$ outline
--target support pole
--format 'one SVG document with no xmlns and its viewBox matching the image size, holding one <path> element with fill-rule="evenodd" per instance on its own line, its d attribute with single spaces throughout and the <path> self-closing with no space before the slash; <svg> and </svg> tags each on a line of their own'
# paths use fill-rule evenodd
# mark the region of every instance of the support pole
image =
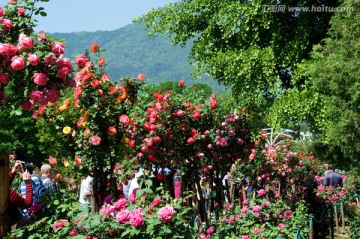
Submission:
<svg viewBox="0 0 360 239">
<path fill-rule="evenodd" d="M 336 202 L 334 205 L 335 217 L 335 221 L 336 229 L 337 237 L 339 237 L 339 222 L 338 218 L 337 209 Z"/>
<path fill-rule="evenodd" d="M 342 228 L 345 229 L 345 223 L 344 208 L 344 202 L 345 201 L 341 200 L 341 216 L 342 224 Z"/>
<path fill-rule="evenodd" d="M 314 239 L 314 232 L 313 225 L 314 227 L 313 220 L 314 216 L 311 214 L 310 213 L 309 220 L 309 239 Z"/>
</svg>

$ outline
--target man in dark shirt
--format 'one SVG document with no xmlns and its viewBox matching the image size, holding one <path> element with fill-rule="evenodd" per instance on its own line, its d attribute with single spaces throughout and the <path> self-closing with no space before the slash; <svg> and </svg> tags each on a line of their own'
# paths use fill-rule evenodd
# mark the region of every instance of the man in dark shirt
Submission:
<svg viewBox="0 0 360 239">
<path fill-rule="evenodd" d="M 335 172 L 335 167 L 333 165 L 329 165 L 328 168 L 328 174 L 326 175 L 325 184 L 323 185 L 328 186 L 332 186 L 333 188 L 342 187 L 343 185 L 343 183 L 342 178 L 340 174 Z"/>
</svg>

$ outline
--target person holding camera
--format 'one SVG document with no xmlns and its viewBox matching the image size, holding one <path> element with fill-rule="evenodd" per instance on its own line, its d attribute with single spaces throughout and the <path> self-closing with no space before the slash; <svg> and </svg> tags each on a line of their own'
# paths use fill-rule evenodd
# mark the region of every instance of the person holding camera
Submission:
<svg viewBox="0 0 360 239">
<path fill-rule="evenodd" d="M 32 164 L 27 162 L 23 162 L 22 165 L 22 167 L 25 172 L 26 169 L 29 173 L 33 182 L 34 182 L 34 185 L 36 185 L 40 184 L 40 180 L 34 173 L 34 169 Z M 25 181 L 22 181 L 20 184 L 20 192 L 21 194 L 25 199 L 26 195 L 26 185 Z M 33 190 L 34 192 L 34 187 Z"/>
<path fill-rule="evenodd" d="M 23 181 L 25 182 L 26 186 L 26 194 L 25 198 L 20 195 L 13 190 L 9 190 L 9 206 L 10 216 L 12 228 L 16 227 L 17 224 L 22 217 L 21 213 L 20 213 L 19 209 L 25 209 L 31 207 L 33 202 L 33 197 L 32 182 L 31 177 L 28 171 L 26 169 L 22 174 Z M 16 172 L 20 170 L 21 164 L 22 163 L 20 160 L 16 160 L 14 164 L 14 165 L 9 173 L 9 184 L 10 186 L 16 176 Z"/>
</svg>

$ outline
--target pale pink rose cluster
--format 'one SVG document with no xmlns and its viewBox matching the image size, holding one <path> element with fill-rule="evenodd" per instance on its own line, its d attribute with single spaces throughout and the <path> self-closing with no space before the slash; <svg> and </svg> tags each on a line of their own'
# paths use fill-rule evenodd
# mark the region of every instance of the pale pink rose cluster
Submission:
<svg viewBox="0 0 360 239">
<path fill-rule="evenodd" d="M 58 219 L 60 220 L 56 220 L 53 225 L 54 225 L 55 230 L 59 228 L 63 228 L 67 227 L 64 225 L 69 222 L 67 219 Z"/>
<path fill-rule="evenodd" d="M 115 206 L 108 204 L 104 204 L 100 210 L 100 215 L 106 215 L 106 217 L 113 216 L 111 217 L 115 216 Z"/>
</svg>

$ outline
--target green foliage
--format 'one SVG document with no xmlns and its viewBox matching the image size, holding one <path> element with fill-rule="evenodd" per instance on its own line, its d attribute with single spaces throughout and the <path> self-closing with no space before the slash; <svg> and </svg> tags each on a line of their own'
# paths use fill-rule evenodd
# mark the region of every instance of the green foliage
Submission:
<svg viewBox="0 0 360 239">
<path fill-rule="evenodd" d="M 311 131 L 316 133 L 316 148 L 326 156 L 330 162 L 345 166 L 352 166 L 346 163 L 349 161 L 358 162 L 360 149 L 359 138 L 360 113 L 359 108 L 359 93 L 360 89 L 359 80 L 359 66 L 358 62 L 360 51 L 359 39 L 360 39 L 359 1 L 355 0 L 345 0 L 340 7 L 351 7 L 354 11 L 340 12 L 336 13 L 331 20 L 331 26 L 328 31 L 328 37 L 322 40 L 321 44 L 314 46 L 310 59 L 299 64 L 297 71 L 294 71 L 293 84 L 297 85 L 302 82 L 305 82 L 303 86 L 284 93 L 275 104 L 271 111 L 270 117 L 273 125 L 278 126 L 295 124 L 304 121 L 309 125 Z"/>
<path fill-rule="evenodd" d="M 292 73 L 296 68 L 296 64 L 308 58 L 313 45 L 320 42 L 326 35 L 331 13 L 288 12 L 282 13 L 267 13 L 263 11 L 265 5 L 275 4 L 289 6 L 300 6 L 325 5 L 330 7 L 338 5 L 337 1 L 290 1 L 286 0 L 278 1 L 254 1 L 242 2 L 229 0 L 223 1 L 196 0 L 192 1 L 183 0 L 173 4 L 167 4 L 164 8 L 153 10 L 134 21 L 139 22 L 144 22 L 144 26 L 150 30 L 149 34 L 153 36 L 159 34 L 169 34 L 172 38 L 172 42 L 181 46 L 191 45 L 189 58 L 196 68 L 198 74 L 205 72 L 215 78 L 218 82 L 228 86 L 233 86 L 232 90 L 242 106 L 248 106 L 264 124 L 267 110 L 278 95 L 285 89 L 301 86 L 304 82 L 299 82 L 295 84 L 291 81 Z"/>
</svg>

